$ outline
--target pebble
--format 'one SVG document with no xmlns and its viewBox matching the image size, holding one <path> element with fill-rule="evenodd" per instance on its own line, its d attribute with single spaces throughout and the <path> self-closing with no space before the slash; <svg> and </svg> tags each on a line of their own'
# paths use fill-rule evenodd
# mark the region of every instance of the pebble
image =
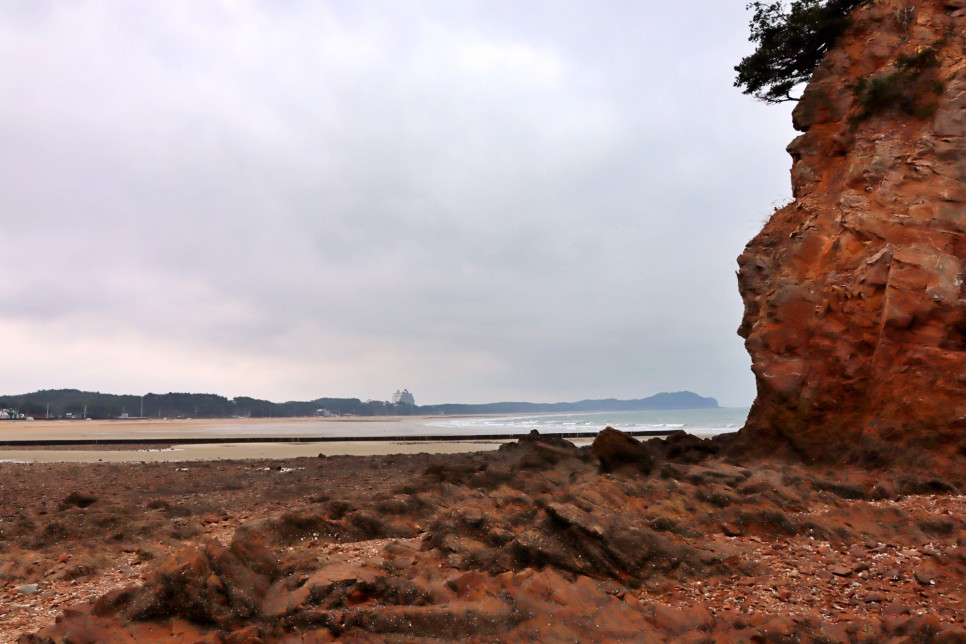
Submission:
<svg viewBox="0 0 966 644">
<path fill-rule="evenodd" d="M 730 523 L 725 523 L 721 525 L 722 532 L 727 536 L 736 537 L 742 535 L 742 531 L 739 527 L 734 524 Z"/>
<path fill-rule="evenodd" d="M 30 595 L 36 594 L 40 592 L 40 588 L 38 584 L 33 583 L 22 585 L 17 587 L 17 589 L 20 593 Z"/>
<path fill-rule="evenodd" d="M 929 573 L 923 570 L 918 570 L 913 573 L 916 581 L 923 585 L 935 585 L 935 582 L 932 577 Z"/>
</svg>

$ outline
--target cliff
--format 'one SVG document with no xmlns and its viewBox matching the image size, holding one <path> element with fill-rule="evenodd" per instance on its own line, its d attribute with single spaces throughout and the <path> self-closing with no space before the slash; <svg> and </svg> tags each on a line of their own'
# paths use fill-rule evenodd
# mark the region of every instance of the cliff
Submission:
<svg viewBox="0 0 966 644">
<path fill-rule="evenodd" d="M 783 450 L 808 459 L 861 461 L 874 465 L 924 455 L 961 458 L 966 452 L 966 292 L 963 287 L 966 245 L 966 0 L 879 1 L 856 8 L 845 32 L 814 73 L 793 113 L 794 127 L 804 133 L 789 144 L 794 201 L 776 212 L 739 258 L 738 280 L 746 311 L 739 331 L 751 356 L 759 393 L 738 442 L 746 449 L 764 451 Z"/>
</svg>

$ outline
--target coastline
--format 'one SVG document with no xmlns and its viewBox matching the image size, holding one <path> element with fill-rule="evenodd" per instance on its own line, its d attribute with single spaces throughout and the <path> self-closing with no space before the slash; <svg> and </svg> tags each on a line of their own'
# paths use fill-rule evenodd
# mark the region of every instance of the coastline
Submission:
<svg viewBox="0 0 966 644">
<path fill-rule="evenodd" d="M 266 442 L 234 443 L 184 444 L 165 442 L 153 446 L 134 449 L 124 445 L 114 449 L 105 449 L 95 445 L 86 445 L 69 448 L 0 448 L 0 463 L 147 463 L 265 459 L 282 460 L 307 457 L 354 456 L 384 456 L 396 454 L 453 454 L 496 450 L 503 444 L 515 442 L 509 439 L 488 441 L 362 441 L 300 442 L 272 443 Z"/>
<path fill-rule="evenodd" d="M 540 413 L 530 415 L 478 414 L 365 417 L 320 417 L 177 419 L 48 420 L 0 422 L 0 462 L 25 462 L 32 463 L 163 462 L 332 456 L 375 456 L 395 454 L 450 454 L 493 450 L 535 429 L 545 436 L 559 435 L 579 446 L 589 444 L 600 430 L 611 424 L 644 439 L 644 435 L 664 435 L 685 426 L 683 422 L 694 422 L 695 431 L 700 434 L 707 425 L 704 418 L 695 422 L 692 410 L 674 410 L 633 417 L 605 412 L 572 414 Z M 743 410 L 722 409 L 723 419 L 718 432 L 743 420 Z"/>
<path fill-rule="evenodd" d="M 344 429 L 346 434 L 357 432 L 412 431 L 428 416 L 392 416 L 384 417 L 190 419 L 44 420 L 10 422 L 0 425 L 0 441 L 43 439 L 93 441 L 120 438 L 159 438 L 156 445 L 102 447 L 92 443 L 68 447 L 61 446 L 48 448 L 4 446 L 0 450 L 0 463 L 128 463 L 276 459 L 327 456 L 373 456 L 393 454 L 438 453 L 462 453 L 497 449 L 504 441 L 435 441 L 431 444 L 417 441 L 312 441 L 312 434 L 330 435 Z M 283 431 L 294 427 L 307 436 L 300 442 L 274 443 L 270 442 L 187 444 L 178 443 L 177 438 L 200 438 L 214 435 L 225 438 L 253 436 L 245 430 L 257 430 L 257 434 L 271 435 L 265 428 Z"/>
<path fill-rule="evenodd" d="M 435 417 L 425 416 L 387 416 L 383 417 L 311 417 L 255 418 L 174 419 L 162 418 L 93 420 L 89 419 L 41 419 L 30 421 L 10 421 L 0 422 L 0 440 L 34 439 L 39 432 L 52 438 L 79 439 L 100 436 L 127 436 L 168 432 L 174 435 L 189 435 L 202 434 L 230 425 L 245 427 L 264 425 L 282 426 L 289 425 L 308 427 L 315 425 L 321 430 L 343 424 L 349 427 L 362 425 L 385 426 L 389 424 Z"/>
</svg>

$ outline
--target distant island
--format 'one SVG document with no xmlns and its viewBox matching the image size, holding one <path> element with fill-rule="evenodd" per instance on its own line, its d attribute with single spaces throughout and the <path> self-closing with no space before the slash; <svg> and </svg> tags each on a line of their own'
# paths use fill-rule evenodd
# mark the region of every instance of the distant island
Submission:
<svg viewBox="0 0 966 644">
<path fill-rule="evenodd" d="M 645 398 L 630 400 L 606 399 L 555 403 L 501 402 L 481 404 L 462 404 L 418 405 L 399 400 L 395 402 L 369 400 L 365 401 L 355 398 L 320 398 L 309 401 L 290 401 L 279 403 L 247 397 L 227 398 L 216 394 L 177 393 L 134 395 L 122 395 L 80 391 L 75 389 L 57 389 L 17 395 L 0 396 L 0 414 L 10 418 L 108 419 L 123 418 L 196 418 L 346 416 L 441 415 L 539 413 L 555 412 L 564 413 L 719 408 L 717 401 L 688 391 L 661 393 Z"/>
<path fill-rule="evenodd" d="M 442 414 L 446 415 L 467 414 L 489 414 L 567 412 L 577 413 L 584 412 L 667 410 L 719 408 L 717 400 L 710 397 L 703 397 L 690 391 L 672 392 L 662 392 L 647 398 L 628 400 L 608 399 L 586 400 L 578 402 L 543 403 L 517 402 L 502 402 L 482 404 L 448 404 L 425 406 L 419 408 L 421 414 Z"/>
</svg>

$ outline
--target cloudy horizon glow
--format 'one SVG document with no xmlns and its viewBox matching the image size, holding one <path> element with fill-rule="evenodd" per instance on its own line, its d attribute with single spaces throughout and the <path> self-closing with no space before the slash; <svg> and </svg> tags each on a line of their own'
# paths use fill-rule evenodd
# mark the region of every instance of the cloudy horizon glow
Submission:
<svg viewBox="0 0 966 644">
<path fill-rule="evenodd" d="M 742 308 L 734 275 L 736 257 L 775 207 L 790 198 L 786 144 L 793 138 L 788 107 L 767 107 L 733 89 L 733 66 L 750 51 L 744 3 L 701 2 L 668 6 L 617 0 L 594 3 L 572 1 L 238 2 L 45 2 L 22 0 L 0 4 L 0 61 L 6 81 L 0 91 L 0 210 L 3 214 L 4 252 L 0 256 L 0 336 L 5 341 L 0 395 L 66 387 L 115 393 L 187 391 L 282 400 L 346 397 L 384 399 L 405 386 L 420 404 L 635 398 L 686 388 L 730 406 L 751 404 L 755 385 L 737 328 Z"/>
</svg>

